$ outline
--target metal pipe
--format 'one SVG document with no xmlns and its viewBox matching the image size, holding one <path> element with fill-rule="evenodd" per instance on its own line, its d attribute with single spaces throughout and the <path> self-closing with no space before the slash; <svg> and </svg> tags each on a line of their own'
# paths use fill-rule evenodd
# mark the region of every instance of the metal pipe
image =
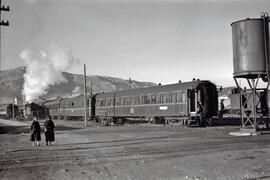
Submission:
<svg viewBox="0 0 270 180">
<path fill-rule="evenodd" d="M 262 14 L 263 21 L 263 25 L 264 41 L 264 52 L 265 56 L 266 70 L 267 78 L 268 82 L 267 89 L 268 89 L 270 77 L 269 76 L 269 69 L 268 65 L 269 61 L 269 54 L 268 50 L 269 52 L 268 46 L 269 38 L 268 34 L 269 29 L 267 25 L 268 21 L 268 15 L 269 14 L 266 13 Z"/>
<path fill-rule="evenodd" d="M 263 27 L 264 35 L 264 46 L 265 56 L 266 68 L 267 78 L 266 97 L 268 97 L 268 91 L 270 82 L 269 71 L 268 62 L 269 64 L 269 50 L 270 52 L 269 45 L 269 25 L 268 25 L 270 20 L 268 14 L 269 13 L 261 13 L 261 17 L 263 18 L 263 23 L 264 29 Z M 268 127 L 269 114 L 267 110 L 267 115 L 266 126 Z"/>
<path fill-rule="evenodd" d="M 2 60 L 1 55 L 2 57 L 1 50 L 1 24 L 0 27 L 0 72 L 1 70 L 1 62 Z M 2 0 L 0 0 L 0 9 L 2 5 Z M 0 11 L 0 22 L 1 20 L 1 9 Z M 1 75 L 0 77 L 1 78 Z M 0 80 L 1 80 L 2 79 L 0 79 Z"/>
<path fill-rule="evenodd" d="M 255 130 L 257 129 L 257 125 L 256 114 L 256 105 L 255 107 L 256 101 L 256 92 L 255 81 L 253 78 L 252 81 L 253 89 L 252 87 L 253 101 L 252 105 L 253 111 L 253 125 L 255 126 L 253 126 Z"/>
</svg>

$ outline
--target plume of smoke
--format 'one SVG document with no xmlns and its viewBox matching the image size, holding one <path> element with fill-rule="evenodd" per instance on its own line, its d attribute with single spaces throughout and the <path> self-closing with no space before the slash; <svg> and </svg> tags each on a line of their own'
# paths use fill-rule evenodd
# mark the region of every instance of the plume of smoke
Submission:
<svg viewBox="0 0 270 180">
<path fill-rule="evenodd" d="M 61 82 L 67 82 L 67 81 L 62 74 L 63 71 L 66 71 L 75 64 L 77 63 L 73 58 L 71 53 L 60 48 L 54 45 L 47 50 L 48 51 L 42 50 L 36 53 L 28 49 L 23 50 L 19 56 L 25 61 L 26 65 L 26 72 L 24 75 L 24 84 L 22 93 L 25 97 L 25 101 L 30 102 L 35 99 L 47 93 L 48 89 L 50 85 L 54 85 Z"/>
<path fill-rule="evenodd" d="M 82 91 L 80 87 L 78 86 L 77 86 L 73 89 L 72 94 L 78 94 L 82 93 Z"/>
</svg>

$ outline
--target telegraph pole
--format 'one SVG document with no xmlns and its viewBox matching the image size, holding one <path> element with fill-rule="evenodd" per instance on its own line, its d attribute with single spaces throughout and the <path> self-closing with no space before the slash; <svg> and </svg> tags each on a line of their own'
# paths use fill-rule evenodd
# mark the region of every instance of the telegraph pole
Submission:
<svg viewBox="0 0 270 180">
<path fill-rule="evenodd" d="M 84 116 L 85 125 L 87 128 L 87 119 L 89 108 L 88 107 L 87 100 L 87 96 L 86 81 L 86 66 L 84 63 L 84 109 L 85 107 L 84 113 L 85 111 Z"/>
<path fill-rule="evenodd" d="M 10 10 L 9 6 L 5 7 L 6 6 L 2 6 L 2 0 L 0 0 L 0 72 L 1 70 L 1 59 L 2 61 L 1 56 L 1 26 L 9 26 L 9 21 L 5 21 L 1 19 L 1 12 L 4 11 L 10 11 Z"/>
<path fill-rule="evenodd" d="M 130 77 L 128 81 L 128 83 L 131 90 L 132 87 L 132 81 Z"/>
</svg>

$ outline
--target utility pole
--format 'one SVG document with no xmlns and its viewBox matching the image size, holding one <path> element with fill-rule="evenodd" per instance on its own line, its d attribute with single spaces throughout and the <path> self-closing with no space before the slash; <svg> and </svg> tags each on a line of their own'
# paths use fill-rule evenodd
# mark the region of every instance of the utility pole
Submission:
<svg viewBox="0 0 270 180">
<path fill-rule="evenodd" d="M 87 95 L 86 80 L 86 66 L 84 63 L 84 106 L 85 110 L 84 113 L 85 111 L 84 116 L 85 125 L 87 128 L 87 118 L 89 109 L 88 106 L 87 99 Z"/>
<path fill-rule="evenodd" d="M 9 26 L 9 21 L 6 21 L 5 23 L 5 21 L 1 19 L 1 12 L 4 11 L 10 11 L 10 10 L 9 6 L 5 7 L 6 6 L 2 6 L 2 0 L 0 0 L 0 72 L 1 70 L 1 59 L 2 61 L 1 56 L 1 26 Z"/>
<path fill-rule="evenodd" d="M 15 96 L 12 103 L 13 107 L 12 108 L 13 113 L 12 111 L 13 117 L 14 120 L 15 118 L 15 104 L 17 107 L 17 98 Z"/>
<path fill-rule="evenodd" d="M 15 105 L 14 100 L 14 98 L 12 104 L 12 109 L 13 119 L 15 119 L 15 109 L 14 111 L 15 106 L 14 103 Z"/>
<path fill-rule="evenodd" d="M 92 82 L 91 83 L 91 90 L 90 95 L 92 96 L 93 95 Z"/>
<path fill-rule="evenodd" d="M 130 77 L 128 81 L 128 83 L 131 90 L 132 87 L 132 81 Z"/>
</svg>

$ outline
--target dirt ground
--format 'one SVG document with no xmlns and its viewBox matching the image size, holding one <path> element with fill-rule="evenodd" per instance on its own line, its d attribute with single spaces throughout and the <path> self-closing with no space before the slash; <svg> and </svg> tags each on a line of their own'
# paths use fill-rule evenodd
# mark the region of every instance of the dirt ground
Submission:
<svg viewBox="0 0 270 180">
<path fill-rule="evenodd" d="M 10 124 L 4 123 L 0 120 L 0 158 L 0 179 L 23 179 L 27 180 L 36 179 L 40 180 L 45 179 L 110 179 L 121 180 L 138 179 L 142 180 L 161 179 L 206 179 L 215 180 L 219 179 L 223 180 L 248 179 L 252 180 L 259 179 L 270 179 L 270 135 L 240 137 L 230 136 L 228 132 L 240 130 L 238 126 L 225 126 L 201 128 L 184 128 L 145 124 L 141 125 L 105 126 L 89 123 L 89 127 L 83 127 L 84 123 L 81 121 L 54 121 L 56 125 L 56 140 L 51 147 L 45 145 L 43 132 L 41 146 L 32 148 L 30 140 L 29 127 L 31 122 L 23 122 L 25 125 Z"/>
</svg>

